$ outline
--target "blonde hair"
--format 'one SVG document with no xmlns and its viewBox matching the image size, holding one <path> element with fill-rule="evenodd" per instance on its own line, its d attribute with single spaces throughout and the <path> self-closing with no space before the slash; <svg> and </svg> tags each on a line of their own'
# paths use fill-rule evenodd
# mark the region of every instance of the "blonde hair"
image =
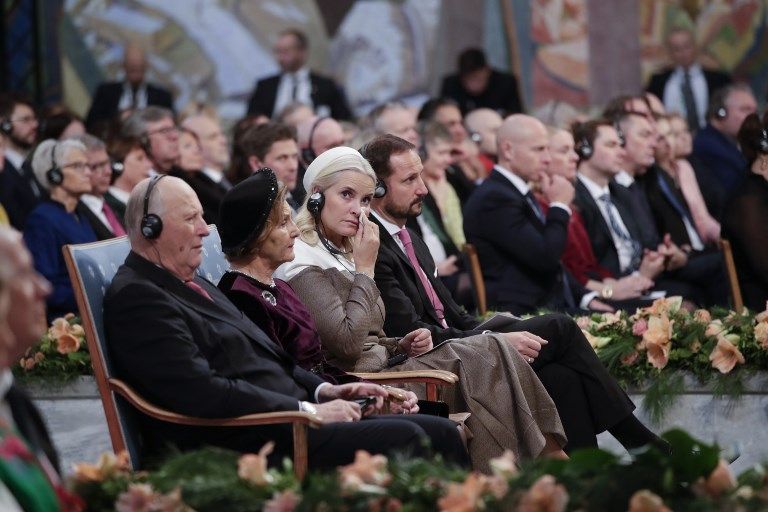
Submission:
<svg viewBox="0 0 768 512">
<path fill-rule="evenodd" d="M 307 189 L 307 195 L 297 214 L 295 221 L 300 231 L 300 238 L 306 243 L 313 246 L 320 242 L 316 231 L 317 227 L 314 216 L 307 210 L 307 203 L 313 192 L 319 192 L 323 193 L 338 182 L 343 171 L 353 171 L 370 177 L 372 181 L 372 190 L 375 185 L 377 178 L 368 161 L 361 157 L 352 155 L 347 155 L 334 160 L 320 170 Z M 351 249 L 349 242 L 345 238 L 342 249 L 347 250 Z"/>
</svg>

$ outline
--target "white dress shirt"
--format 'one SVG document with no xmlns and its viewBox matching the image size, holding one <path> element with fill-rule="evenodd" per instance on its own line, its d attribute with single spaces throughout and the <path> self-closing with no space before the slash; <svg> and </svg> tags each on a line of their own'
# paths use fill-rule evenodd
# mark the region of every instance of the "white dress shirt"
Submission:
<svg viewBox="0 0 768 512">
<path fill-rule="evenodd" d="M 273 111 L 273 115 L 277 115 L 281 110 L 291 103 L 298 102 L 314 108 L 311 96 L 311 84 L 309 70 L 307 67 L 303 67 L 294 73 L 282 73 L 279 82 Z M 294 81 L 296 84 L 296 97 L 293 99 L 293 93 Z"/>
<path fill-rule="evenodd" d="M 662 100 L 667 112 L 676 112 L 680 114 L 685 118 L 687 113 L 682 92 L 682 87 L 684 80 L 684 68 L 679 66 L 670 75 L 665 85 Z M 695 101 L 697 114 L 699 121 L 699 126 L 704 126 L 706 123 L 706 112 L 708 107 L 709 97 L 709 93 L 705 77 L 700 64 L 693 64 L 689 69 L 691 87 Z"/>
<path fill-rule="evenodd" d="M 123 82 L 123 91 L 118 104 L 118 110 L 121 111 L 128 109 L 133 108 L 133 101 L 132 86 L 127 82 Z M 136 102 L 135 109 L 142 109 L 147 107 L 147 88 L 145 83 L 141 83 L 138 87 L 136 93 Z"/>
<path fill-rule="evenodd" d="M 80 199 L 83 203 L 101 222 L 111 232 L 114 234 L 112 228 L 103 211 L 104 199 L 90 194 L 84 194 Z"/>
</svg>

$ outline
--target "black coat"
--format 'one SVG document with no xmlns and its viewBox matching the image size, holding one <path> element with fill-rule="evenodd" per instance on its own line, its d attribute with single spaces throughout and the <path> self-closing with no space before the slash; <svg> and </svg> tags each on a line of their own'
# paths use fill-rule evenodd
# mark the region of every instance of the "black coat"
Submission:
<svg viewBox="0 0 768 512">
<path fill-rule="evenodd" d="M 478 108 L 488 108 L 498 111 L 503 115 L 507 115 L 524 111 L 520 98 L 517 80 L 514 75 L 492 69 L 487 88 L 479 95 L 472 95 L 464 88 L 457 74 L 451 75 L 443 79 L 440 96 L 454 99 L 458 104 L 463 114 Z"/>
<path fill-rule="evenodd" d="M 315 109 L 322 105 L 328 106 L 332 118 L 339 120 L 350 120 L 353 116 L 348 106 L 344 91 L 332 79 L 310 72 L 311 91 L 310 95 Z M 248 103 L 248 114 L 263 114 L 272 118 L 279 112 L 274 112 L 274 108 L 281 75 L 277 74 L 258 81 L 252 93 Z"/>
<path fill-rule="evenodd" d="M 98 131 L 99 124 L 111 122 L 116 119 L 119 112 L 119 105 L 124 89 L 124 82 L 107 82 L 99 85 L 93 95 L 92 103 L 86 118 L 86 125 L 90 132 Z M 161 87 L 151 84 L 146 84 L 147 98 L 147 105 L 154 106 L 164 107 L 173 111 L 173 97 L 169 91 Z"/>
<path fill-rule="evenodd" d="M 0 202 L 6 210 L 11 225 L 19 231 L 23 231 L 26 220 L 30 213 L 44 198 L 41 194 L 45 192 L 37 184 L 37 189 L 32 185 L 37 183 L 30 169 L 25 164 L 19 172 L 6 158 L 4 168 L 0 174 Z"/>
</svg>

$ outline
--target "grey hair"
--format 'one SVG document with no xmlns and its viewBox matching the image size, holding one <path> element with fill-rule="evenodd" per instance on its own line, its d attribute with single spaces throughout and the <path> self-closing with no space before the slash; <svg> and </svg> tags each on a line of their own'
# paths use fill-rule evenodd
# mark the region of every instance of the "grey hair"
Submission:
<svg viewBox="0 0 768 512">
<path fill-rule="evenodd" d="M 46 139 L 38 145 L 33 154 L 31 164 L 34 175 L 39 185 L 49 192 L 53 184 L 48 180 L 47 173 L 55 166 L 61 168 L 65 163 L 70 152 L 75 149 L 78 149 L 85 152 L 86 148 L 84 144 L 78 140 L 74 139 L 67 139 L 60 141 L 53 139 Z"/>
<path fill-rule="evenodd" d="M 102 150 L 106 150 L 106 144 L 102 140 L 97 137 L 88 133 L 86 133 L 81 135 L 73 138 L 83 143 L 85 147 L 87 152 Z"/>
<path fill-rule="evenodd" d="M 131 244 L 135 243 L 143 238 L 141 231 L 141 220 L 144 214 L 144 202 L 147 189 L 153 177 L 144 179 L 135 186 L 130 194 L 125 213 L 125 226 L 127 234 Z M 147 212 L 162 217 L 165 209 L 163 199 L 163 195 L 161 183 L 156 183 L 149 201 Z M 167 177 L 160 181 L 175 178 Z"/>
<path fill-rule="evenodd" d="M 167 108 L 155 106 L 150 106 L 133 112 L 123 121 L 121 128 L 121 136 L 140 138 L 147 135 L 147 123 L 156 122 L 166 118 L 174 119 L 173 112 Z"/>
</svg>

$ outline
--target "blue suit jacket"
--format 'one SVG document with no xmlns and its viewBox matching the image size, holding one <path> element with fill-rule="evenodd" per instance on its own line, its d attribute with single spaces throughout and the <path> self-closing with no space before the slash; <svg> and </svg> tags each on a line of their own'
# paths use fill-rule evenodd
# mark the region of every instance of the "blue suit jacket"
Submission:
<svg viewBox="0 0 768 512">
<path fill-rule="evenodd" d="M 546 217 L 546 224 L 542 223 L 517 188 L 495 169 L 490 175 L 475 191 L 467 203 L 464 213 L 464 228 L 468 243 L 475 245 L 479 256 L 486 288 L 488 302 L 491 307 L 508 310 L 516 314 L 531 312 L 543 307 L 561 309 L 565 306 L 562 278 L 563 274 L 561 262 L 567 239 L 568 214 L 563 208 L 550 208 Z M 584 289 L 566 272 L 576 304 L 584 294 Z"/>
<path fill-rule="evenodd" d="M 697 133 L 693 143 L 693 156 L 709 168 L 712 174 L 726 191 L 729 197 L 746 175 L 747 163 L 734 141 L 729 139 L 709 124 Z"/>
</svg>

